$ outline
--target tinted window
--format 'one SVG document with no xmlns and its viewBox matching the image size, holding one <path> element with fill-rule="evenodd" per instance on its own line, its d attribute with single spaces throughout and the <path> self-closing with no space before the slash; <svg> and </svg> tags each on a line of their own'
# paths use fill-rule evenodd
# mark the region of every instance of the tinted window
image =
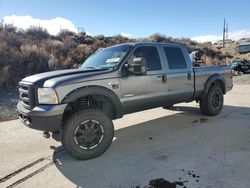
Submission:
<svg viewBox="0 0 250 188">
<path fill-rule="evenodd" d="M 171 69 L 182 69 L 187 67 L 185 59 L 182 52 L 180 48 L 174 47 L 164 47 L 164 49 L 168 62 L 170 70 Z"/>
<path fill-rule="evenodd" d="M 147 69 L 148 71 L 161 70 L 162 68 L 160 59 L 157 48 L 152 46 L 145 46 L 141 47 L 138 47 L 133 53 L 128 60 L 128 63 L 132 63 L 134 58 L 143 58 L 147 67 Z"/>
</svg>

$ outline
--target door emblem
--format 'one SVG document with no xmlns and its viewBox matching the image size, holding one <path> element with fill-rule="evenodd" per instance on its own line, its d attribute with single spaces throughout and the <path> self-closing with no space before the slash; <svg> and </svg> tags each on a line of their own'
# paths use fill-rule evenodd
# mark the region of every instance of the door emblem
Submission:
<svg viewBox="0 0 250 188">
<path fill-rule="evenodd" d="M 109 83 L 108 81 L 108 86 L 109 84 L 112 88 L 113 89 L 118 89 L 119 88 L 119 84 L 118 83 L 114 81 L 110 81 Z"/>
</svg>

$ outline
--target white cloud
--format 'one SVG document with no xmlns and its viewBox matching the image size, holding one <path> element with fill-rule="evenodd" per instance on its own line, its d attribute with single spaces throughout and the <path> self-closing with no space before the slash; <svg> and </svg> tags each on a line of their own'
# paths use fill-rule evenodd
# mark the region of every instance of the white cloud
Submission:
<svg viewBox="0 0 250 188">
<path fill-rule="evenodd" d="M 120 34 L 124 37 L 128 37 L 128 38 L 132 36 L 132 34 L 130 33 L 123 32 Z"/>
<path fill-rule="evenodd" d="M 231 32 L 228 33 L 229 40 L 230 39 L 234 40 L 236 41 L 242 38 L 247 37 L 247 38 L 250 37 L 250 29 L 246 29 L 244 30 L 239 30 Z M 196 41 L 199 42 L 206 42 L 210 41 L 211 42 L 215 42 L 219 40 L 222 40 L 222 34 L 218 35 L 204 35 L 192 37 L 191 39 Z"/>
<path fill-rule="evenodd" d="M 86 33 L 86 35 L 92 36 L 93 34 L 87 31 L 85 31 Z"/>
<path fill-rule="evenodd" d="M 250 29 L 245 29 L 247 30 L 240 30 L 233 32 L 229 32 L 229 38 L 231 38 L 233 40 L 238 40 L 242 38 L 249 38 L 250 36 Z"/>
<path fill-rule="evenodd" d="M 218 35 L 203 35 L 199 36 L 196 36 L 191 38 L 191 40 L 192 40 L 199 42 L 203 42 L 201 43 L 205 42 L 209 42 L 207 41 L 214 42 L 215 42 L 222 39 L 222 36 Z"/>
<path fill-rule="evenodd" d="M 37 27 L 39 26 L 46 29 L 50 34 L 55 35 L 59 33 L 61 31 L 59 30 L 66 29 L 75 32 L 77 32 L 77 29 L 75 25 L 69 20 L 64 18 L 58 17 L 51 19 L 47 20 L 39 19 L 34 18 L 30 16 L 20 16 L 12 15 L 10 16 L 4 16 L 3 19 L 3 24 L 12 24 L 18 28 L 25 29 L 23 30 L 30 28 L 31 26 L 35 26 Z"/>
</svg>

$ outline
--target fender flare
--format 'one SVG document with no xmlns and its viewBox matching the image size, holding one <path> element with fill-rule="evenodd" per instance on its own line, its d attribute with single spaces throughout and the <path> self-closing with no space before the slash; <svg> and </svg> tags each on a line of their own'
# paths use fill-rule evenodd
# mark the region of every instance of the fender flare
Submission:
<svg viewBox="0 0 250 188">
<path fill-rule="evenodd" d="M 204 96 L 206 96 L 207 95 L 212 84 L 217 81 L 219 82 L 222 89 L 224 95 L 226 92 L 226 81 L 224 77 L 222 76 L 224 75 L 218 74 L 214 74 L 210 76 L 207 81 L 204 88 L 203 95 Z"/>
<path fill-rule="evenodd" d="M 63 98 L 62 103 L 70 103 L 75 101 L 79 99 L 80 98 L 90 95 L 100 95 L 105 97 L 110 100 L 112 104 L 115 109 L 115 116 L 116 118 L 120 118 L 123 116 L 122 105 L 118 96 L 111 90 L 107 88 L 100 86 L 86 86 L 84 87 L 78 88 L 74 90 L 68 94 Z"/>
</svg>

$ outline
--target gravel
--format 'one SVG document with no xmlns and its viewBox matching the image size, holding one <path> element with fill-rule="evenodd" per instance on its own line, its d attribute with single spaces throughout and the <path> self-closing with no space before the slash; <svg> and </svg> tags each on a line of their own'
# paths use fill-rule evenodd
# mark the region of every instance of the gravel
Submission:
<svg viewBox="0 0 250 188">
<path fill-rule="evenodd" d="M 250 74 L 242 74 L 240 75 L 235 75 L 233 78 L 233 84 L 238 85 L 250 85 Z"/>
<path fill-rule="evenodd" d="M 16 107 L 18 100 L 18 91 L 17 89 L 9 90 L 4 90 L 0 89 L 0 122 L 3 121 L 11 120 L 19 118 L 16 112 Z"/>
</svg>

